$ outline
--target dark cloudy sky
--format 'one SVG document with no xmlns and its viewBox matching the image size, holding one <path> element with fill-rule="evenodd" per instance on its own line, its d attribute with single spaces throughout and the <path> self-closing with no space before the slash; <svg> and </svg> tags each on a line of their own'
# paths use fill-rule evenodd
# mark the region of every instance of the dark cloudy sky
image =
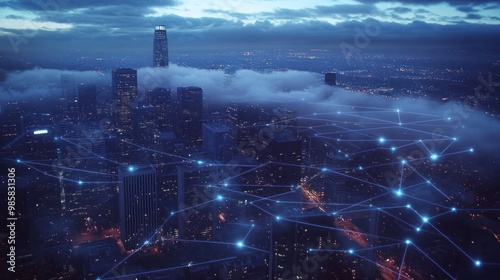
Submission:
<svg viewBox="0 0 500 280">
<path fill-rule="evenodd" d="M 149 0 L 145 1 L 127 0 L 2 0 L 0 4 L 0 21 L 1 51 L 13 53 L 36 51 L 58 51 L 82 49 L 98 52 L 108 50 L 129 49 L 150 51 L 153 25 L 166 24 L 169 34 L 170 45 L 173 50 L 185 48 L 195 49 L 229 47 L 284 47 L 333 48 L 344 42 L 352 44 L 357 30 L 362 30 L 373 20 L 385 23 L 378 34 L 370 40 L 374 46 L 462 47 L 498 50 L 500 30 L 500 1 L 479 0 L 417 1 L 366 0 L 249 0 L 200 1 L 196 0 Z"/>
</svg>

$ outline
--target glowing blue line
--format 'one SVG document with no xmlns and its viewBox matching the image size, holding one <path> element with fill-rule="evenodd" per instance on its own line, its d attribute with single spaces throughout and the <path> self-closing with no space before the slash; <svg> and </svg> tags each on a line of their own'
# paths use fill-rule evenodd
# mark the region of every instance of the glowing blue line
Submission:
<svg viewBox="0 0 500 280">
<path fill-rule="evenodd" d="M 376 265 L 391 272 L 395 274 L 398 274 L 398 272 L 391 269 L 390 268 L 380 264 L 367 258 L 355 253 L 352 253 L 359 257 Z M 409 279 L 411 279 L 405 276 L 403 276 L 404 278 Z"/>
<path fill-rule="evenodd" d="M 390 244 L 375 246 L 367 248 L 356 249 L 356 252 L 373 250 L 387 247 L 390 247 L 403 244 L 401 242 Z M 346 251 L 347 250 L 341 249 L 343 250 L 336 249 L 338 250 L 328 249 L 323 249 L 321 248 L 317 249 L 311 248 L 313 249 L 309 249 L 309 251 L 314 252 L 314 251 L 327 252 L 338 252 L 342 253 Z"/>
<path fill-rule="evenodd" d="M 101 156 L 101 155 L 95 153 L 80 145 L 70 141 L 63 137 L 60 138 L 60 139 L 72 144 L 88 152 L 93 155 L 98 157 L 102 159 L 118 165 L 124 166 L 125 164 L 120 163 L 106 158 Z"/>
<path fill-rule="evenodd" d="M 12 141 L 8 144 L 2 148 L 2 150 L 7 148 L 10 147 L 11 147 L 11 145 L 17 141 L 26 134 L 29 132 L 27 131 L 26 131 L 17 137 Z"/>
<path fill-rule="evenodd" d="M 457 245 L 449 238 L 445 235 L 439 230 L 431 223 L 429 223 L 432 227 L 446 239 L 455 247 L 459 250 L 472 261 L 474 262 L 476 260 L 471 257 L 462 249 Z"/>
<path fill-rule="evenodd" d="M 450 146 L 451 148 L 451 145 L 455 142 L 454 141 L 450 142 L 450 144 L 439 154 L 443 154 Z"/>
<path fill-rule="evenodd" d="M 414 168 L 410 165 L 408 165 L 411 169 L 417 173 L 421 178 L 425 180 L 432 186 L 440 193 L 446 198 L 449 200 L 451 198 L 449 197 L 443 192 L 433 184 L 426 178 L 422 175 Z"/>
<path fill-rule="evenodd" d="M 242 242 L 244 242 L 250 233 L 252 231 L 253 227 L 251 227 L 243 239 Z"/>
<path fill-rule="evenodd" d="M 184 265 L 180 266 L 167 268 L 149 271 L 136 273 L 132 274 L 117 276 L 105 278 L 101 277 L 97 279 L 103 279 L 101 280 L 108 279 L 116 279 L 128 277 L 137 276 L 145 274 L 150 274 L 167 271 L 169 270 L 173 270 L 186 267 L 191 267 L 201 265 L 218 262 L 231 260 L 237 258 L 235 257 L 228 257 L 230 258 L 225 258 L 214 260 L 203 262 L 188 265 Z"/>
<path fill-rule="evenodd" d="M 405 247 L 405 248 L 403 256 L 400 267 L 398 275 L 398 280 L 400 279 L 402 270 L 404 263 L 405 258 L 408 248 L 409 244 L 408 243 Z"/>
<path fill-rule="evenodd" d="M 60 165 L 53 165 L 36 162 L 31 161 L 23 160 L 23 162 L 32 164 L 45 166 L 49 167 L 53 167 L 62 169 L 74 171 L 87 173 L 94 174 L 109 176 L 118 177 L 118 175 L 94 171 L 89 170 L 79 169 L 67 167 Z"/>
<path fill-rule="evenodd" d="M 452 279 L 454 279 L 454 277 L 452 276 L 438 264 L 422 250 L 417 246 L 414 243 L 414 248 L 418 249 L 422 254 L 430 260 L 439 268 L 447 275 Z"/>
</svg>

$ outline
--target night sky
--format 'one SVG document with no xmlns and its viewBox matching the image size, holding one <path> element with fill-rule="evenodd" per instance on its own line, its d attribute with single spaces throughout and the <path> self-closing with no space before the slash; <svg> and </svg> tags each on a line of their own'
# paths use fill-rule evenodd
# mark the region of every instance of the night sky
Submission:
<svg viewBox="0 0 500 280">
<path fill-rule="evenodd" d="M 331 1 L 326 0 L 294 1 L 239 0 L 235 1 L 154 0 L 141 2 L 132 0 L 114 1 L 78 1 L 60 0 L 48 1 L 9 0 L 0 2 L 0 35 L 4 35 L 0 47 L 1 53 L 10 54 L 84 50 L 89 53 L 106 53 L 112 50 L 116 53 L 122 50 L 149 51 L 153 25 L 166 25 L 169 35 L 169 45 L 172 50 L 234 48 L 333 48 L 344 42 L 353 42 L 357 30 L 362 30 L 375 23 L 380 24 L 380 31 L 371 40 L 371 47 L 396 48 L 452 48 L 478 50 L 498 50 L 500 29 L 500 1 L 401 1 L 353 0 Z M 45 2 L 56 3 L 47 6 Z"/>
</svg>

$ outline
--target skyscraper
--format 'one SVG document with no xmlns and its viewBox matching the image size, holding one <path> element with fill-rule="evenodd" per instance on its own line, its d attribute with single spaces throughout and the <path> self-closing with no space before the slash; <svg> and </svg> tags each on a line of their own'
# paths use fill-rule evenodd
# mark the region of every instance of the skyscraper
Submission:
<svg viewBox="0 0 500 280">
<path fill-rule="evenodd" d="M 97 90 L 95 85 L 78 85 L 78 105 L 80 114 L 82 119 L 91 120 L 95 120 L 97 116 Z"/>
<path fill-rule="evenodd" d="M 154 67 L 169 67 L 168 50 L 168 45 L 167 34 L 166 29 L 164 25 L 155 26 L 153 51 Z"/>
<path fill-rule="evenodd" d="M 162 132 L 173 131 L 173 119 L 172 108 L 171 91 L 167 88 L 157 87 L 149 93 L 149 99 L 150 103 L 154 106 L 156 113 L 156 125 L 159 131 Z"/>
<path fill-rule="evenodd" d="M 202 88 L 190 86 L 192 87 L 177 87 L 177 94 L 179 106 L 179 132 L 182 139 L 185 140 L 186 145 L 191 146 L 197 146 L 201 145 L 202 135 L 203 100 L 203 92 Z"/>
<path fill-rule="evenodd" d="M 61 78 L 62 97 L 67 99 L 65 100 L 74 100 L 76 97 L 76 91 L 75 76 L 72 74 L 63 74 L 62 73 Z"/>
<path fill-rule="evenodd" d="M 112 86 L 113 98 L 116 103 L 113 112 L 115 123 L 119 131 L 130 132 L 132 128 L 131 107 L 131 103 L 137 95 L 137 71 L 129 68 L 121 68 L 119 69 L 112 70 Z"/>
<path fill-rule="evenodd" d="M 326 85 L 335 86 L 337 85 L 336 80 L 336 73 L 326 73 L 325 76 L 325 83 Z"/>
<path fill-rule="evenodd" d="M 151 166 L 130 167 L 120 167 L 118 171 L 119 179 L 119 203 L 121 239 L 124 246 L 127 251 L 139 248 L 154 234 L 158 224 L 157 215 L 158 211 L 157 200 L 156 170 Z"/>
<path fill-rule="evenodd" d="M 220 123 L 212 123 L 208 124 L 203 124 L 203 148 L 208 151 L 209 157 L 212 160 L 216 160 L 225 163 L 231 160 L 234 141 L 232 134 L 232 129 L 224 124 Z"/>
</svg>

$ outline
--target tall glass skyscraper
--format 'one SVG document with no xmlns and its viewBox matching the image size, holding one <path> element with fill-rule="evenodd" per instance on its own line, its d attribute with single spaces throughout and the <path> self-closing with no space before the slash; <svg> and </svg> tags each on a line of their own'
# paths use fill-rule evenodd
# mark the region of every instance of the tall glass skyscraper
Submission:
<svg viewBox="0 0 500 280">
<path fill-rule="evenodd" d="M 154 38 L 153 54 L 154 64 L 153 62 L 154 67 L 169 67 L 168 50 L 168 45 L 167 34 L 166 29 L 164 25 L 155 25 Z"/>
<path fill-rule="evenodd" d="M 143 245 L 155 232 L 158 225 L 158 217 L 156 173 L 155 169 L 151 166 L 141 166 L 139 167 L 120 167 L 118 171 L 119 179 L 120 230 L 122 243 L 127 251 L 136 249 Z"/>
<path fill-rule="evenodd" d="M 200 146 L 202 143 L 202 130 L 203 108 L 203 92 L 202 88 L 191 86 L 187 87 L 177 87 L 177 95 L 179 106 L 179 121 L 180 137 L 184 140 L 186 145 L 191 146 Z"/>
<path fill-rule="evenodd" d="M 82 119 L 91 120 L 95 120 L 97 117 L 97 89 L 96 85 L 89 85 L 83 84 L 78 86 L 78 105 L 80 113 Z"/>
<path fill-rule="evenodd" d="M 113 113 L 116 126 L 121 131 L 130 133 L 132 129 L 131 103 L 137 95 L 137 71 L 129 68 L 120 68 L 112 71 L 112 84 L 113 98 L 116 103 L 115 107 L 113 109 Z"/>
</svg>

